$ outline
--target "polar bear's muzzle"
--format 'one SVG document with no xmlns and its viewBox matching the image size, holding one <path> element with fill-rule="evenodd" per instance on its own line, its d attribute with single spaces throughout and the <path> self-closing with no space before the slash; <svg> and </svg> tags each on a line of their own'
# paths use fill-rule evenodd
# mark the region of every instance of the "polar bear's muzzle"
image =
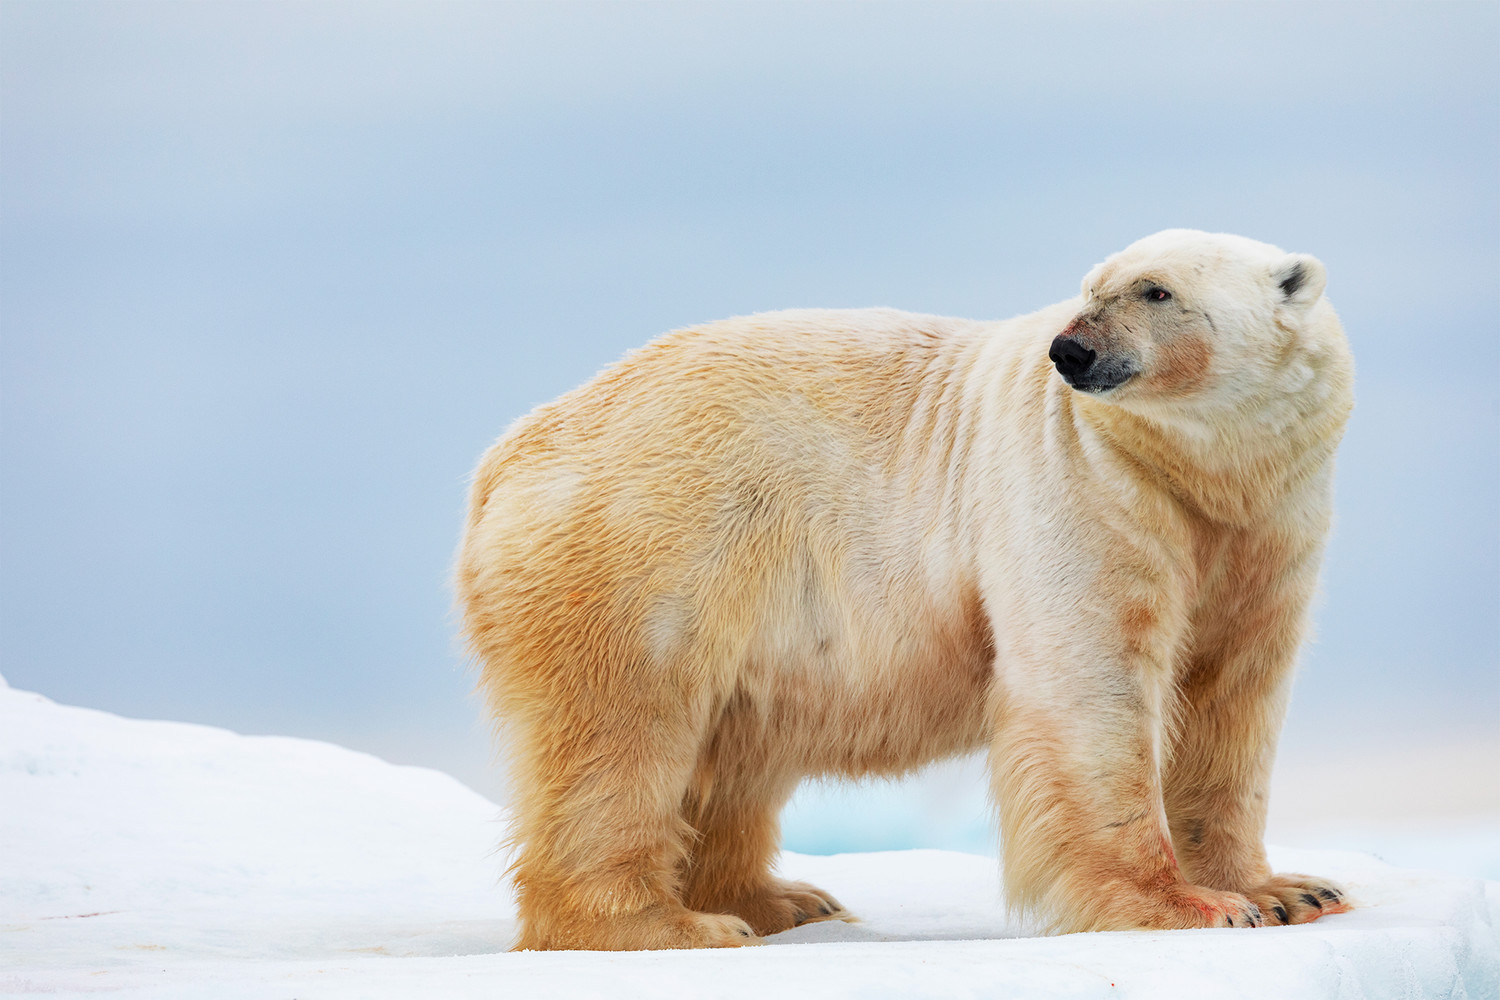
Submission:
<svg viewBox="0 0 1500 1000">
<path fill-rule="evenodd" d="M 1065 331 L 1053 340 L 1048 354 L 1059 373 L 1070 386 L 1083 392 L 1102 393 L 1114 389 L 1137 373 L 1128 358 L 1101 354 L 1084 343 L 1077 337 Z"/>
</svg>

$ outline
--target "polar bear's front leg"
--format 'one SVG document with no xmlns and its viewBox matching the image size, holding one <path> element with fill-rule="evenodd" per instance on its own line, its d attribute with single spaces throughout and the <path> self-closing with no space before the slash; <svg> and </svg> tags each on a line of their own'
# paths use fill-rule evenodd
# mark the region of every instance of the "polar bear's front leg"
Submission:
<svg viewBox="0 0 1500 1000">
<path fill-rule="evenodd" d="M 1200 884 L 1243 893 L 1259 905 L 1269 924 L 1301 923 L 1350 908 L 1343 890 L 1329 881 L 1305 875 L 1273 875 L 1263 847 L 1272 763 L 1315 580 L 1319 546 L 1311 541 L 1294 548 L 1286 538 L 1245 537 L 1229 547 L 1229 568 L 1213 603 L 1218 613 L 1206 615 L 1195 630 L 1194 649 L 1185 658 L 1179 681 L 1177 721 L 1163 774 L 1165 803 L 1174 845 L 1186 877 Z"/>
<path fill-rule="evenodd" d="M 1159 767 L 1170 678 L 1167 666 L 1142 653 L 1094 639 L 1074 633 L 1073 643 L 1048 641 L 1060 633 L 1036 626 L 1036 619 L 1023 635 L 1013 630 L 999 662 L 991 766 L 1001 825 L 1005 885 L 1010 902 L 1059 931 L 1251 926 L 1264 922 L 1259 909 L 1243 895 L 1190 883 L 1181 873 L 1168 832 Z"/>
</svg>

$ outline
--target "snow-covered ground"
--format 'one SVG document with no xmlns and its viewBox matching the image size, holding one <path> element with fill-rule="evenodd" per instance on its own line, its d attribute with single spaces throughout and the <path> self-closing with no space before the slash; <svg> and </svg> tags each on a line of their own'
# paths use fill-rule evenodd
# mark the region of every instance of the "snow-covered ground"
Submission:
<svg viewBox="0 0 1500 1000">
<path fill-rule="evenodd" d="M 0 996 L 97 993 L 158 998 L 777 996 L 1004 997 L 1500 997 L 1500 882 L 1395 868 L 1364 854 L 1274 850 L 1274 864 L 1342 879 L 1360 908 L 1300 927 L 1033 937 L 1008 917 L 999 903 L 995 860 L 957 852 L 913 851 L 818 856 L 785 854 L 782 871 L 826 887 L 861 916 L 861 922 L 811 925 L 771 938 L 766 946 L 726 951 L 631 953 L 510 953 L 515 908 L 499 877 L 500 809 L 441 772 L 395 765 L 329 744 L 279 737 L 246 737 L 204 726 L 125 719 L 6 688 L 0 681 Z"/>
</svg>

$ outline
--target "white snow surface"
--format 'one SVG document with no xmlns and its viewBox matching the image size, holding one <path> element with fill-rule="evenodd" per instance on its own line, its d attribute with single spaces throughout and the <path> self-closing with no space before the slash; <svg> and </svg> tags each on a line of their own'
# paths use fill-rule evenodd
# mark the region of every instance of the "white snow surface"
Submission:
<svg viewBox="0 0 1500 1000">
<path fill-rule="evenodd" d="M 111 994 L 155 998 L 610 997 L 1063 997 L 1500 998 L 1500 883 L 1394 868 L 1364 854 L 1272 850 L 1277 868 L 1335 877 L 1350 889 L 1359 909 L 1298 927 L 1033 936 L 1001 906 L 995 859 L 940 850 L 781 857 L 780 871 L 830 890 L 863 919 L 805 926 L 745 949 L 636 953 L 510 952 L 515 906 L 501 878 L 502 810 L 441 772 L 392 764 L 330 744 L 282 737 L 248 737 L 200 725 L 131 720 L 6 688 L 0 680 L 0 996 Z"/>
</svg>

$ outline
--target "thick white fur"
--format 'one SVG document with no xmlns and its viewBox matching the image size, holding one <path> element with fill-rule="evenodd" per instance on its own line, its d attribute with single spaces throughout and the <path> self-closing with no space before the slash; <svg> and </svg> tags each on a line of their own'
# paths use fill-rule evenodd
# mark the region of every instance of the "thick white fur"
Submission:
<svg viewBox="0 0 1500 1000">
<path fill-rule="evenodd" d="M 674 332 L 633 353 L 586 385 L 518 421 L 479 463 L 457 575 L 458 595 L 490 705 L 512 741 L 523 947 L 637 948 L 740 944 L 806 920 L 848 915 L 825 892 L 772 877 L 777 812 L 802 776 L 892 774 L 981 746 L 990 748 L 1010 899 L 1060 930 L 1299 922 L 1345 906 L 1336 887 L 1305 876 L 1272 876 L 1261 845 L 1269 768 L 1329 522 L 1333 455 L 1352 402 L 1352 362 L 1317 261 L 1243 238 L 1176 230 L 1143 239 L 1090 271 L 1079 297 L 1007 322 L 978 322 L 878 310 L 777 312 Z M 1047 357 L 1060 333 L 1132 368 L 1136 376 L 1102 395 L 1070 389 Z"/>
</svg>

